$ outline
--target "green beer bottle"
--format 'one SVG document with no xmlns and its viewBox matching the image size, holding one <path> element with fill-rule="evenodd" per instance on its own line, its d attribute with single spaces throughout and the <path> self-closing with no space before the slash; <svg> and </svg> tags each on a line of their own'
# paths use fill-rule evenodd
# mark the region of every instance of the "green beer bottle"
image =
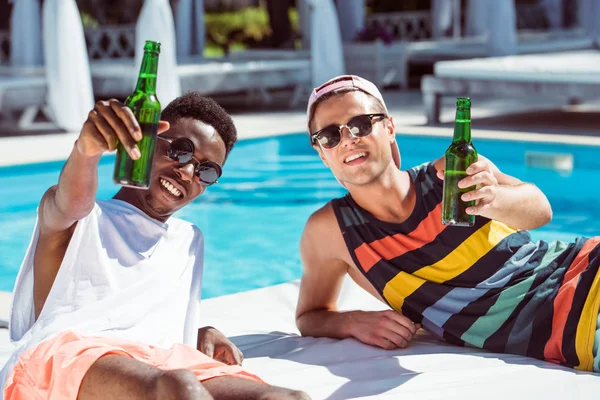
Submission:
<svg viewBox="0 0 600 400">
<path fill-rule="evenodd" d="M 445 153 L 445 167 L 443 187 L 443 196 L 442 223 L 446 225 L 467 226 L 473 226 L 475 221 L 475 216 L 466 213 L 466 208 L 475 205 L 475 201 L 470 201 L 466 202 L 461 199 L 461 195 L 467 192 L 474 190 L 475 186 L 460 189 L 458 186 L 458 182 L 467 176 L 466 169 L 478 159 L 477 151 L 473 146 L 471 140 L 471 119 L 470 112 L 471 102 L 469 98 L 463 97 L 457 99 L 457 105 L 453 141 Z"/>
<path fill-rule="evenodd" d="M 146 41 L 144 48 L 144 53 L 136 87 L 133 93 L 126 99 L 125 103 L 133 112 L 141 128 L 142 138 L 137 144 L 142 155 L 138 160 L 132 160 L 121 143 L 118 144 L 113 179 L 116 184 L 136 188 L 145 189 L 149 187 L 150 182 L 157 131 L 161 110 L 161 106 L 156 95 L 156 84 L 160 43 L 152 41 Z"/>
</svg>

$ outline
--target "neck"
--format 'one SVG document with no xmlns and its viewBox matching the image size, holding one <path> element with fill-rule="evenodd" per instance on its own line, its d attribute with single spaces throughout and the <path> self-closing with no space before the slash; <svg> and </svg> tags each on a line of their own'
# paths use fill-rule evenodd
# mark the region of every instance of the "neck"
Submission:
<svg viewBox="0 0 600 400">
<path fill-rule="evenodd" d="M 145 52 L 143 57 L 139 75 L 135 91 L 139 91 L 143 92 L 147 94 L 156 94 L 156 80 L 158 64 L 158 54 L 149 52 Z"/>
<path fill-rule="evenodd" d="M 162 215 L 154 210 L 148 203 L 146 190 L 134 189 L 123 187 L 113 196 L 113 200 L 114 199 L 126 202 L 137 208 L 146 214 L 150 217 L 162 223 L 166 222 L 171 215 L 172 214 Z"/>
<path fill-rule="evenodd" d="M 454 143 L 458 143 L 471 142 L 471 126 L 470 109 L 466 108 L 459 108 L 456 112 L 453 140 Z"/>
<path fill-rule="evenodd" d="M 411 180 L 407 172 L 398 170 L 393 164 L 379 178 L 368 184 L 359 186 L 347 184 L 348 189 L 352 197 L 357 204 L 379 220 L 386 222 L 397 223 L 404 222 L 414 210 L 415 200 L 415 190 Z"/>
</svg>

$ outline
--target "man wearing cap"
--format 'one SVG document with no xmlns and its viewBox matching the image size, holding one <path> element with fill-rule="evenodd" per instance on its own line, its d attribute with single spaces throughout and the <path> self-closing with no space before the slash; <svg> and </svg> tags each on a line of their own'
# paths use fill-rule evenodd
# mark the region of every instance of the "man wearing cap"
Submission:
<svg viewBox="0 0 600 400">
<path fill-rule="evenodd" d="M 378 89 L 370 82 L 358 76 L 337 77 L 314 89 L 308 103 L 308 129 L 312 146 L 349 194 L 326 204 L 309 218 L 301 239 L 301 256 L 304 267 L 296 316 L 297 325 L 303 336 L 354 338 L 364 343 L 387 349 L 405 348 L 420 327 L 451 343 L 528 356 L 583 370 L 599 371 L 598 345 L 600 332 L 596 325 L 600 303 L 600 238 L 579 238 L 573 243 L 532 241 L 527 230 L 542 226 L 552 220 L 552 210 L 546 197 L 537 187 L 502 173 L 492 162 L 481 156 L 467 171 L 468 176 L 458 183 L 460 187 L 477 186 L 474 190 L 463 195 L 463 200 L 477 200 L 476 206 L 468 208 L 467 212 L 476 216 L 475 226 L 468 228 L 442 225 L 441 219 L 444 158 L 405 170 L 400 170 L 400 156 L 395 137 L 394 122 Z M 390 306 L 391 310 L 338 312 L 336 303 L 346 272 L 362 288 Z"/>
</svg>

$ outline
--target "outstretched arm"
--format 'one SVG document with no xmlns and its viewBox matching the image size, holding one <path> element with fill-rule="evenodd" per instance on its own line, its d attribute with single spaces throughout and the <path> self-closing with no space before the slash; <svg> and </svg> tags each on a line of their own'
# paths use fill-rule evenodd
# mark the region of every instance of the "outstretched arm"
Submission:
<svg viewBox="0 0 600 400">
<path fill-rule="evenodd" d="M 118 141 L 122 142 L 133 160 L 139 158 L 140 154 L 136 143 L 142 136 L 139 125 L 130 109 L 123 104 L 115 100 L 97 102 L 93 110 L 91 110 L 72 151 L 61 173 L 58 184 L 49 189 L 45 195 L 40 205 L 42 211 L 40 221 L 40 227 L 43 233 L 49 231 L 64 231 L 76 222 L 89 214 L 94 206 L 96 196 L 98 179 L 97 174 L 99 161 L 103 153 L 116 149 Z M 159 128 L 159 132 L 168 129 L 168 124 L 163 122 Z"/>
<path fill-rule="evenodd" d="M 458 182 L 459 188 L 464 188 L 477 185 L 477 189 L 461 195 L 464 201 L 477 200 L 476 206 L 467 208 L 467 213 L 474 215 L 479 215 L 502 222 L 514 228 L 528 230 L 537 228 L 550 222 L 552 218 L 552 211 L 549 201 L 538 187 L 530 183 L 523 182 L 516 178 L 502 172 L 488 159 L 480 155 L 478 161 L 470 166 L 466 171 L 469 176 Z M 444 167 L 443 157 L 436 162 L 437 176 L 443 180 Z"/>
<path fill-rule="evenodd" d="M 139 151 L 135 143 L 141 138 L 141 130 L 131 110 L 116 100 L 96 102 L 95 108 L 90 111 L 72 151 L 60 175 L 58 184 L 48 189 L 41 200 L 38 211 L 39 235 L 34 257 L 34 301 L 36 318 L 41 311 L 63 259 L 77 222 L 88 215 L 93 210 L 98 184 L 98 164 L 102 154 L 116 148 L 117 140 L 121 141 L 134 159 L 139 158 Z M 169 126 L 167 122 L 160 122 L 159 132 L 167 130 Z"/>
<path fill-rule="evenodd" d="M 334 244 L 336 238 L 344 245 L 330 204 L 311 216 L 305 228 L 301 241 L 301 256 L 304 268 L 296 314 L 296 322 L 302 336 L 327 337 L 343 339 L 353 337 L 364 343 L 387 349 L 404 348 L 412 338 L 419 327 L 404 316 L 392 310 L 378 311 L 354 311 L 340 312 L 337 306 L 337 302 L 345 275 L 351 267 L 338 256 L 335 252 L 346 251 L 344 247 L 340 250 L 339 242 Z"/>
</svg>

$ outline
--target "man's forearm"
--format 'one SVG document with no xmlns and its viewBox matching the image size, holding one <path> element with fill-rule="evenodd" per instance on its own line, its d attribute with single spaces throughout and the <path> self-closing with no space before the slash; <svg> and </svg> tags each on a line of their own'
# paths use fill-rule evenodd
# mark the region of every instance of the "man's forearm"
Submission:
<svg viewBox="0 0 600 400">
<path fill-rule="evenodd" d="M 526 183 L 521 183 L 516 185 L 510 185 L 498 186 L 494 206 L 491 212 L 490 217 L 515 228 L 528 230 L 537 228 L 550 222 L 552 215 L 551 207 L 545 195 L 534 185 Z"/>
<path fill-rule="evenodd" d="M 71 217 L 75 220 L 85 217 L 93 208 L 96 196 L 98 184 L 98 165 L 101 155 L 89 156 L 82 154 L 75 145 L 72 152 L 61 173 L 56 191 L 55 200 L 56 205 L 62 213 Z"/>
<path fill-rule="evenodd" d="M 345 339 L 353 336 L 351 330 L 352 323 L 351 323 L 353 316 L 359 311 L 352 311 L 344 312 L 325 310 L 315 310 L 304 313 L 297 320 L 297 326 L 303 336 L 322 337 L 327 337 L 341 339 Z"/>
</svg>

